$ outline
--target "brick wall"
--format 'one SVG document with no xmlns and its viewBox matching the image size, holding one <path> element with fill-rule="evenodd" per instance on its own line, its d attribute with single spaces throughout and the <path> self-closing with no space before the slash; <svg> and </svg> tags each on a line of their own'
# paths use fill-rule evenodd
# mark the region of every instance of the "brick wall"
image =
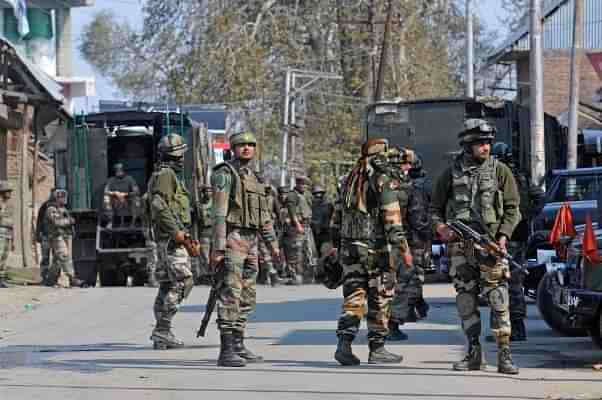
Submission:
<svg viewBox="0 0 602 400">
<path fill-rule="evenodd" d="M 569 103 L 570 81 L 570 50 L 546 50 L 543 55 L 544 57 L 544 111 L 549 114 L 557 116 L 566 111 L 567 111 Z M 580 100 L 591 102 L 596 92 L 602 84 L 595 70 L 586 54 L 583 54 L 581 62 L 580 95 Z M 529 82 L 530 78 L 529 73 L 529 60 L 528 57 L 517 60 L 517 73 L 519 84 L 519 102 L 522 104 L 528 104 L 529 94 L 529 90 L 528 86 L 520 84 Z"/>
</svg>

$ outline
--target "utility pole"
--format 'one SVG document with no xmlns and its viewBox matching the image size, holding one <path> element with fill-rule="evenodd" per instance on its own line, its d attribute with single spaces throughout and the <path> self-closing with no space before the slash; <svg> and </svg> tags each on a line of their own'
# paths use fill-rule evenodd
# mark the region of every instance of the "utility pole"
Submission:
<svg viewBox="0 0 602 400">
<path fill-rule="evenodd" d="M 567 155 L 567 169 L 576 169 L 578 164 L 577 144 L 578 142 L 578 112 L 580 93 L 579 89 L 582 50 L 583 46 L 583 0 L 574 0 L 573 39 L 571 54 L 570 92 L 569 103 L 569 125 Z"/>
<path fill-rule="evenodd" d="M 388 0 L 388 7 L 382 46 L 378 72 L 378 77 L 374 99 L 375 102 L 379 101 L 383 98 L 385 68 L 387 63 L 389 42 L 391 20 L 392 14 L 392 0 Z"/>
<path fill-rule="evenodd" d="M 545 174 L 546 172 L 545 153 L 544 118 L 543 99 L 543 63 L 542 40 L 542 27 L 543 23 L 542 14 L 542 0 L 531 0 L 530 7 L 530 93 L 530 100 L 531 150 L 530 154 L 531 162 L 531 177 L 534 185 L 545 189 Z"/>
<path fill-rule="evenodd" d="M 283 119 L 282 157 L 280 183 L 281 186 L 285 186 L 288 173 L 288 150 L 290 129 L 295 122 L 295 101 L 298 97 L 303 96 L 315 89 L 321 80 L 328 79 L 334 79 L 341 80 L 342 76 L 331 73 L 298 69 L 286 68 Z M 299 80 L 300 86 L 296 87 Z M 305 79 L 305 83 L 300 81 Z M 294 154 L 294 149 L 290 152 Z"/>
<path fill-rule="evenodd" d="M 466 82 L 466 96 L 470 98 L 474 98 L 474 32 L 473 25 L 474 21 L 473 14 L 473 7 L 472 0 L 466 0 L 466 33 L 467 37 L 466 44 L 466 64 L 467 69 Z"/>
</svg>

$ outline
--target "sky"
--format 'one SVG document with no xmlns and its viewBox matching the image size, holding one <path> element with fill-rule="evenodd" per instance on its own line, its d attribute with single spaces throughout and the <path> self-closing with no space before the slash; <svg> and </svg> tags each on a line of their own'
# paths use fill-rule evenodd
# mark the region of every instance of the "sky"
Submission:
<svg viewBox="0 0 602 400">
<path fill-rule="evenodd" d="M 96 104 L 99 99 L 120 99 L 119 91 L 108 80 L 104 78 L 85 62 L 77 49 L 81 40 L 81 32 L 86 25 L 91 22 L 95 14 L 104 9 L 109 9 L 120 15 L 134 26 L 141 27 L 142 23 L 142 11 L 141 11 L 143 0 L 96 0 L 95 6 L 91 7 L 74 8 L 72 11 L 74 50 L 73 58 L 74 62 L 74 75 L 80 77 L 94 77 L 96 81 L 96 96 L 88 99 L 90 105 Z M 498 19 L 503 13 L 500 4 L 500 0 L 474 0 L 476 12 L 482 18 L 493 28 L 502 29 Z M 77 101 L 75 106 L 85 108 L 85 102 Z M 504 38 L 497 38 L 501 40 Z"/>
</svg>

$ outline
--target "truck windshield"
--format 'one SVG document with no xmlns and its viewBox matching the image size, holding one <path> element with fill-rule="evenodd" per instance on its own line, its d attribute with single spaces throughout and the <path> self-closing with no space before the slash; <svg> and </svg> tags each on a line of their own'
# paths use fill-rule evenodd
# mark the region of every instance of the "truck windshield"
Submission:
<svg viewBox="0 0 602 400">
<path fill-rule="evenodd" d="M 557 182 L 553 187 L 552 191 L 549 196 L 547 202 L 581 201 L 584 200 L 595 200 L 599 197 L 601 175 L 582 175 L 578 176 L 559 176 Z"/>
</svg>

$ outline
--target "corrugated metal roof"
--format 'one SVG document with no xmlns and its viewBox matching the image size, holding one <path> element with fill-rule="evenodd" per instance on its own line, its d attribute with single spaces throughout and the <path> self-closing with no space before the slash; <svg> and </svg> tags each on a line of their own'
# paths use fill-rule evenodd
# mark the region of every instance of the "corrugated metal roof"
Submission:
<svg viewBox="0 0 602 400">
<path fill-rule="evenodd" d="M 544 49 L 567 49 L 571 47 L 573 34 L 573 20 L 574 0 L 555 0 L 550 2 L 544 11 L 543 44 Z M 602 0 L 583 0 L 583 27 L 584 49 L 602 49 Z M 529 33 L 530 23 L 528 15 L 519 28 L 514 32 L 497 48 L 488 56 L 488 65 L 496 62 L 508 52 L 519 50 L 526 51 L 530 49 L 530 37 Z"/>
</svg>

